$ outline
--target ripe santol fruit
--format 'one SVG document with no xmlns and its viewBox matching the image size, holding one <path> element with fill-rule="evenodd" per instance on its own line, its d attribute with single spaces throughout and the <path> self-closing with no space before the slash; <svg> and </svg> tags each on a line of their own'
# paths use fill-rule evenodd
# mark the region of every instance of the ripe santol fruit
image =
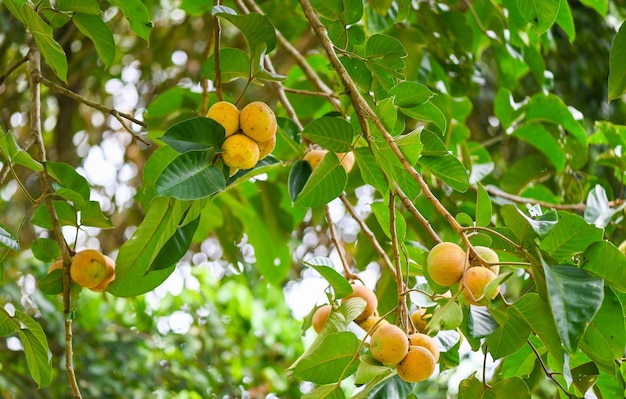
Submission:
<svg viewBox="0 0 626 399">
<path fill-rule="evenodd" d="M 385 325 L 391 324 L 386 320 L 375 314 L 373 314 L 365 319 L 357 323 L 364 331 L 368 332 L 370 336 L 374 334 L 379 328 Z"/>
<path fill-rule="evenodd" d="M 314 329 L 319 334 L 323 328 L 328 320 L 329 317 L 332 310 L 332 306 L 330 304 L 326 304 L 319 307 L 315 312 L 312 318 L 312 325 Z"/>
<path fill-rule="evenodd" d="M 462 291 L 466 301 L 470 304 L 479 305 L 479 302 L 483 297 L 485 293 L 485 289 L 488 283 L 497 277 L 495 273 L 486 267 L 480 266 L 472 267 L 467 270 L 463 278 L 463 286 Z M 490 299 L 495 298 L 499 292 L 499 287 L 497 287 Z"/>
<path fill-rule="evenodd" d="M 115 272 L 115 261 L 107 255 L 104 255 L 105 261 L 106 261 L 107 273 L 104 279 L 97 285 L 90 290 L 97 292 L 104 292 L 107 287 L 116 277 Z"/>
<path fill-rule="evenodd" d="M 411 318 L 413 325 L 417 331 L 422 333 L 426 332 L 427 328 L 428 320 L 431 316 L 431 315 L 426 314 L 427 309 L 423 308 L 419 308 L 411 314 Z"/>
<path fill-rule="evenodd" d="M 109 269 L 107 266 L 107 262 L 103 254 L 99 251 L 92 249 L 88 249 L 78 252 L 72 259 L 70 269 L 70 273 L 72 280 L 82 287 L 92 289 L 99 286 L 106 279 L 109 274 Z"/>
<path fill-rule="evenodd" d="M 440 355 L 440 351 L 436 341 L 431 337 L 425 334 L 419 333 L 413 333 L 408 335 L 410 346 L 419 346 L 425 348 L 431 352 L 436 362 L 438 362 Z"/>
<path fill-rule="evenodd" d="M 427 380 L 434 373 L 437 363 L 433 355 L 428 349 L 420 346 L 410 346 L 406 355 L 396 366 L 396 370 L 399 377 L 406 382 L 415 383 Z"/>
<path fill-rule="evenodd" d="M 366 286 L 352 283 L 353 292 L 343 298 L 346 300 L 355 297 L 360 297 L 366 301 L 366 306 L 362 312 L 355 320 L 357 323 L 362 321 L 366 319 L 375 312 L 378 306 L 378 299 L 373 291 Z"/>
<path fill-rule="evenodd" d="M 257 142 L 262 142 L 270 140 L 276 133 L 277 129 L 277 123 L 275 115 L 271 108 L 263 102 L 259 101 L 255 101 L 246 105 L 241 111 L 239 121 L 241 129 L 245 135 Z"/>
<path fill-rule="evenodd" d="M 254 167 L 258 163 L 260 150 L 259 147 L 255 141 L 245 135 L 237 133 L 226 138 L 221 147 L 223 152 L 222 157 L 223 162 L 232 169 L 249 169 Z"/>
<path fill-rule="evenodd" d="M 239 130 L 240 120 L 240 113 L 238 108 L 232 103 L 225 101 L 218 101 L 209 108 L 206 116 L 216 121 L 225 129 L 225 138 L 235 133 Z"/>
<path fill-rule="evenodd" d="M 406 357 L 409 347 L 409 341 L 407 336 L 403 330 L 397 326 L 392 324 L 388 324 L 380 327 L 371 337 L 370 342 L 370 350 L 373 358 L 384 364 L 396 364 Z"/>
<path fill-rule="evenodd" d="M 258 142 L 257 144 L 259 148 L 259 161 L 263 159 L 273 151 L 275 147 L 276 143 L 276 135 L 273 135 L 271 139 L 267 140 L 268 141 Z"/>
<path fill-rule="evenodd" d="M 433 247 L 427 257 L 427 271 L 433 281 L 439 285 L 448 287 L 456 283 L 462 278 L 466 262 L 466 252 L 458 245 L 451 242 L 441 242 Z"/>
</svg>

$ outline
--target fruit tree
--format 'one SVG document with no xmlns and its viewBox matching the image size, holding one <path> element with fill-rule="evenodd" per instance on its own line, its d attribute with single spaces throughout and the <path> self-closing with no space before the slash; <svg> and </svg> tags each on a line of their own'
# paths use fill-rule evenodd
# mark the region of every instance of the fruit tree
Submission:
<svg viewBox="0 0 626 399">
<path fill-rule="evenodd" d="M 0 11 L 0 397 L 266 398 L 626 398 L 626 27 L 626 3 L 621 0 L 181 0 L 1 0 Z"/>
</svg>

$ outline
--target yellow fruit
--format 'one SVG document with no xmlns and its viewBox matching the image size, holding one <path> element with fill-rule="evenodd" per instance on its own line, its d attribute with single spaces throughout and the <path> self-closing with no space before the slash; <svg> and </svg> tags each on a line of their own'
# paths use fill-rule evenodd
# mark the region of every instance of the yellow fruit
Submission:
<svg viewBox="0 0 626 399">
<path fill-rule="evenodd" d="M 456 283 L 462 278 L 465 267 L 466 257 L 465 251 L 457 244 L 449 242 L 441 242 L 432 248 L 427 258 L 427 271 L 433 281 L 439 285 L 448 287 Z"/>
<path fill-rule="evenodd" d="M 384 364 L 397 364 L 405 357 L 409 348 L 409 343 L 408 338 L 404 331 L 397 326 L 392 324 L 388 324 L 379 328 L 371 337 L 370 342 L 370 350 L 373 358 Z"/>
<path fill-rule="evenodd" d="M 430 351 L 423 347 L 417 346 L 410 346 L 409 350 L 404 359 L 397 364 L 396 370 L 399 377 L 406 382 L 414 383 L 424 381 L 428 379 L 432 375 L 435 370 L 437 362 Z"/>
<path fill-rule="evenodd" d="M 493 264 L 497 263 L 500 261 L 497 253 L 490 248 L 482 246 L 474 246 L 474 249 L 479 256 L 488 263 Z M 499 274 L 500 266 L 498 265 L 493 265 L 488 268 L 493 271 L 496 275 Z"/>
<path fill-rule="evenodd" d="M 371 315 L 377 310 L 378 304 L 378 300 L 375 294 L 372 290 L 365 286 L 357 284 L 352 284 L 353 292 L 345 297 L 344 296 L 344 300 L 355 297 L 360 297 L 366 301 L 366 306 L 362 313 L 355 319 L 357 323 L 364 320 Z"/>
<path fill-rule="evenodd" d="M 260 152 L 259 155 L 259 160 L 262 160 L 274 150 L 276 143 L 276 136 L 274 135 L 271 139 L 266 141 L 260 142 L 257 143 L 259 147 Z"/>
<path fill-rule="evenodd" d="M 414 326 L 418 332 L 426 332 L 427 328 L 426 327 L 431 316 L 426 314 L 426 308 L 419 308 L 411 314 L 411 319 Z"/>
<path fill-rule="evenodd" d="M 242 134 L 234 134 L 225 139 L 221 147 L 223 151 L 222 156 L 223 162 L 232 169 L 249 169 L 254 167 L 257 163 L 259 159 L 259 148 L 255 141 Z"/>
<path fill-rule="evenodd" d="M 270 140 L 276 133 L 277 129 L 277 121 L 274 113 L 268 105 L 260 101 L 256 101 L 248 104 L 241 110 L 240 117 L 240 126 L 244 134 L 257 142 L 262 142 Z"/>
<path fill-rule="evenodd" d="M 313 169 L 314 171 L 321 162 L 328 151 L 327 150 L 319 149 L 315 149 L 308 151 L 305 155 L 303 159 L 306 163 L 307 161 L 311 167 L 312 171 Z"/>
<path fill-rule="evenodd" d="M 369 335 L 373 335 L 379 328 L 385 325 L 389 325 L 389 322 L 385 319 L 384 319 L 377 315 L 372 314 L 364 320 L 357 323 L 363 330 L 369 333 Z"/>
<path fill-rule="evenodd" d="M 211 106 L 208 111 L 206 116 L 216 121 L 224 128 L 226 137 L 236 133 L 239 129 L 240 112 L 235 105 L 226 101 L 219 101 Z"/>
<path fill-rule="evenodd" d="M 115 278 L 115 261 L 108 256 L 104 255 L 105 261 L 106 261 L 107 273 L 105 277 L 101 282 L 101 283 L 91 289 L 92 291 L 97 292 L 104 292 L 107 287 Z"/>
<path fill-rule="evenodd" d="M 354 166 L 355 162 L 355 156 L 353 152 L 349 152 L 347 153 L 337 153 L 337 156 L 342 165 L 347 173 L 351 173 L 350 172 Z"/>
<path fill-rule="evenodd" d="M 463 294 L 466 300 L 470 304 L 477 305 L 479 300 L 484 296 L 485 288 L 489 282 L 493 280 L 497 277 L 495 273 L 487 268 L 480 266 L 470 268 L 467 270 L 463 279 Z M 496 297 L 499 291 L 499 286 L 495 291 L 491 298 L 492 299 Z"/>
<path fill-rule="evenodd" d="M 428 335 L 420 333 L 413 333 L 408 335 L 410 346 L 418 346 L 423 347 L 429 350 L 432 354 L 436 362 L 438 362 L 440 355 L 440 351 L 436 341 Z"/>
<path fill-rule="evenodd" d="M 323 305 L 316 310 L 312 318 L 312 325 L 314 329 L 317 333 L 320 333 L 327 321 L 332 310 L 332 306 L 329 304 L 325 304 L 327 305 Z"/>
<path fill-rule="evenodd" d="M 105 280 L 109 272 L 106 259 L 102 253 L 96 250 L 88 249 L 79 252 L 73 257 L 70 269 L 70 274 L 73 281 L 79 285 L 86 288 L 93 288 L 97 286 Z"/>
</svg>

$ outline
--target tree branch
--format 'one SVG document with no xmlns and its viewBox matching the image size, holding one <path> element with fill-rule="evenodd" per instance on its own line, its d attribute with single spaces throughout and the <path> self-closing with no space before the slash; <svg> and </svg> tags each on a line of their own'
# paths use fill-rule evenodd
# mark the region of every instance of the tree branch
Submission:
<svg viewBox="0 0 626 399">
<path fill-rule="evenodd" d="M 329 204 L 327 204 L 324 209 L 326 218 L 329 228 L 329 232 L 331 240 L 337 251 L 343 267 L 345 277 L 349 280 L 356 280 L 360 278 L 352 273 L 348 264 L 348 262 L 342 247 L 339 242 L 338 236 L 336 231 L 334 223 L 331 217 Z"/>
</svg>

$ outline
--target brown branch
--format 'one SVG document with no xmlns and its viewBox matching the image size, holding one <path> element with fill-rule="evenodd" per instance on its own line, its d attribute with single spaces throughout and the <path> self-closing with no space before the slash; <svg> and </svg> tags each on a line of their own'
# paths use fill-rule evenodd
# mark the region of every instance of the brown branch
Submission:
<svg viewBox="0 0 626 399">
<path fill-rule="evenodd" d="M 395 195 L 392 191 L 389 194 L 389 213 L 390 217 L 389 222 L 390 235 L 393 253 L 395 270 L 395 278 L 397 287 L 398 301 L 398 316 L 400 320 L 400 325 L 404 326 L 406 331 L 408 332 L 409 325 L 408 320 L 408 312 L 405 293 L 406 289 L 402 275 L 400 251 L 399 250 L 399 243 L 396 226 L 396 218 Z"/>
<path fill-rule="evenodd" d="M 345 193 L 342 193 L 340 197 L 341 200 L 352 217 L 359 225 L 361 232 L 363 232 L 370 242 L 374 249 L 379 255 L 383 261 L 384 265 L 391 271 L 395 279 L 395 269 L 392 263 L 387 254 L 378 241 L 375 235 L 367 225 L 363 219 L 357 214 L 356 210 L 349 201 Z"/>
<path fill-rule="evenodd" d="M 147 127 L 146 123 L 135 118 L 131 115 L 116 110 L 90 100 L 72 91 L 49 80 L 40 74 L 35 77 L 37 83 L 42 83 L 51 89 L 61 94 L 71 98 L 88 106 L 106 114 L 110 114 L 115 117 L 130 134 L 138 141 L 149 146 L 151 143 L 135 132 L 134 132 L 123 123 L 121 118 L 127 119 L 133 123 L 143 127 Z"/>
<path fill-rule="evenodd" d="M 215 77 L 214 84 L 216 92 L 217 97 L 219 101 L 223 101 L 223 96 L 221 80 L 220 57 L 220 49 L 221 31 L 220 16 L 214 15 L 214 24 L 214 59 Z M 214 3 L 215 7 L 220 5 L 220 0 L 215 0 Z"/>
<path fill-rule="evenodd" d="M 53 203 L 51 194 L 54 190 L 47 174 L 46 161 L 46 151 L 41 128 L 41 87 L 40 83 L 41 73 L 41 55 L 37 47 L 33 44 L 28 54 L 29 68 L 30 112 L 30 125 L 31 133 L 38 145 L 39 160 L 44 166 L 43 170 L 39 173 L 45 204 L 51 219 L 54 235 L 60 248 L 63 260 L 63 289 L 64 305 L 66 352 L 66 369 L 70 386 L 75 399 L 82 398 L 73 367 L 72 356 L 72 335 L 70 314 L 71 310 L 71 284 L 70 269 L 71 257 L 69 248 L 65 240 Z"/>
<path fill-rule="evenodd" d="M 437 243 L 442 242 L 442 240 L 434 230 L 427 219 L 423 216 L 415 206 L 411 200 L 402 190 L 397 183 L 394 182 L 394 187 L 396 195 L 400 198 L 402 203 L 407 209 L 420 223 L 424 227 L 431 238 Z"/>
<path fill-rule="evenodd" d="M 547 208 L 551 208 L 559 210 L 565 210 L 582 212 L 586 209 L 586 205 L 582 203 L 576 204 L 555 204 L 534 199 L 521 197 L 513 194 L 508 193 L 496 187 L 492 186 L 484 186 L 485 190 L 490 194 L 499 197 L 518 203 L 529 204 L 537 204 L 543 207 Z"/>
<path fill-rule="evenodd" d="M 541 357 L 541 356 L 530 340 L 526 341 L 534 353 L 539 363 L 543 370 L 545 375 L 555 383 L 558 387 L 560 389 L 567 395 L 569 395 L 568 391 L 558 382 L 555 377 L 554 378 L 555 373 L 549 371 L 545 363 Z"/>
<path fill-rule="evenodd" d="M 335 247 L 337 251 L 343 267 L 345 277 L 349 280 L 356 280 L 360 278 L 350 271 L 347 259 L 343 251 L 343 248 L 340 244 L 333 220 L 332 219 L 330 213 L 330 208 L 328 204 L 324 208 L 325 212 L 325 216 L 329 227 L 329 232 L 331 241 Z"/>
<path fill-rule="evenodd" d="M 28 55 L 26 55 L 11 66 L 9 68 L 3 75 L 0 75 L 0 84 L 1 86 L 11 73 L 12 73 L 23 64 L 27 62 L 28 60 Z"/>
</svg>

